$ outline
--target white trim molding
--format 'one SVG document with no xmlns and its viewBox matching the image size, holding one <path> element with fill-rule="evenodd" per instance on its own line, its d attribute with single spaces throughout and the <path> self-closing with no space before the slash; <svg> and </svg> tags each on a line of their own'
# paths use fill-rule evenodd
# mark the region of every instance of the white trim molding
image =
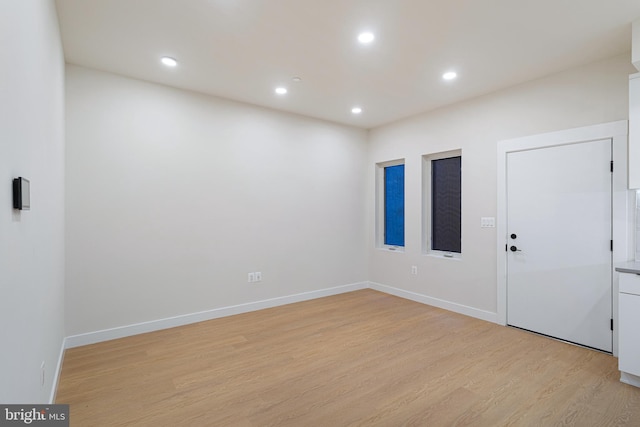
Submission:
<svg viewBox="0 0 640 427">
<path fill-rule="evenodd" d="M 428 305 L 440 308 L 468 316 L 494 323 L 499 323 L 497 313 L 486 311 L 456 303 L 401 289 L 373 282 L 370 282 L 368 287 L 374 290 L 417 302 Z"/>
<path fill-rule="evenodd" d="M 497 313 L 486 311 L 456 303 L 373 282 L 361 282 L 357 283 L 253 302 L 161 319 L 70 336 L 65 339 L 56 374 L 56 378 L 59 376 L 65 349 L 88 345 L 106 341 L 195 323 L 274 307 L 365 289 L 371 289 L 421 303 L 494 323 L 500 323 Z M 52 392 L 52 399 L 56 396 Z"/>
<path fill-rule="evenodd" d="M 66 348 L 66 338 L 62 340 L 62 341 L 56 369 L 54 373 L 53 378 L 49 400 L 48 404 L 54 404 L 57 392 L 60 376 L 63 364 L 64 357 L 64 353 Z"/>
<path fill-rule="evenodd" d="M 424 295 L 373 282 L 361 282 L 352 284 L 324 289 L 220 308 L 162 319 L 81 334 L 70 336 L 65 338 L 62 345 L 50 397 L 50 403 L 54 403 L 64 358 L 64 350 L 111 340 L 190 324 L 279 306 L 304 301 L 366 289 L 371 289 L 410 300 L 494 323 L 500 323 L 497 313 L 487 311 Z"/>
<path fill-rule="evenodd" d="M 628 124 L 626 120 L 613 122 L 500 141 L 497 145 L 497 226 L 496 230 L 497 270 L 497 319 L 500 324 L 507 325 L 507 261 L 505 249 L 507 238 L 506 162 L 508 153 L 533 149 L 606 139 L 612 140 L 614 169 L 612 195 L 613 199 L 612 230 L 613 242 L 613 264 L 632 259 L 633 243 L 629 237 L 630 218 L 631 192 L 627 190 L 627 144 Z M 617 324 L 617 302 L 618 282 L 617 275 L 613 274 L 613 312 L 614 324 Z M 613 338 L 613 354 L 617 356 L 617 329 Z"/>
<path fill-rule="evenodd" d="M 621 371 L 621 374 L 620 381 L 626 384 L 628 384 L 636 387 L 640 387 L 640 377 L 624 372 Z"/>
<path fill-rule="evenodd" d="M 405 253 L 405 246 L 386 245 L 385 240 L 385 204 L 384 200 L 385 186 L 385 168 L 394 166 L 405 165 L 407 160 L 403 158 L 389 161 L 379 162 L 375 164 L 375 178 L 376 176 L 375 195 L 376 204 L 375 213 L 375 248 L 400 253 Z"/>
<path fill-rule="evenodd" d="M 175 327 L 258 310 L 339 294 L 368 288 L 368 282 L 358 283 L 340 286 L 258 301 L 199 312 L 118 327 L 70 336 L 65 339 L 65 348 L 72 348 L 96 343 Z"/>
<path fill-rule="evenodd" d="M 427 154 L 422 155 L 421 161 L 422 175 L 422 239 L 422 254 L 429 256 L 447 259 L 461 260 L 464 254 L 463 246 L 460 253 L 449 252 L 432 249 L 433 238 L 432 223 L 432 202 L 433 198 L 432 185 L 432 162 L 438 160 L 454 157 L 460 157 L 463 162 L 463 157 L 462 148 L 457 149 Z M 460 201 L 461 205 L 461 212 L 464 212 L 464 198 L 461 187 Z M 464 182 L 464 169 L 461 169 L 460 173 L 461 182 Z M 461 245 L 465 242 L 461 235 Z"/>
</svg>

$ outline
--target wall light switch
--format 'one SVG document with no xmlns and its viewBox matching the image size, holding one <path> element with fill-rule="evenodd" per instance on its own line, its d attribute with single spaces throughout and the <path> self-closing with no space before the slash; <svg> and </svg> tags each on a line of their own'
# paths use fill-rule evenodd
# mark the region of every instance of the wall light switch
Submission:
<svg viewBox="0 0 640 427">
<path fill-rule="evenodd" d="M 255 275 L 255 281 L 258 282 L 262 281 L 262 273 L 260 272 L 256 272 L 254 273 Z"/>
<path fill-rule="evenodd" d="M 482 217 L 481 220 L 481 228 L 495 228 L 495 217 Z"/>
<path fill-rule="evenodd" d="M 255 282 L 256 280 L 255 273 L 248 273 L 248 282 L 251 283 Z"/>
</svg>

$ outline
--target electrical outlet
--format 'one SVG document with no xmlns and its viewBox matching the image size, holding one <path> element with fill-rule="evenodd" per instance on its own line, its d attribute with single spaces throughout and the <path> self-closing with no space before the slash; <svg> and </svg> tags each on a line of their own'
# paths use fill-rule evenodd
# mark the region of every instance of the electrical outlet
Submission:
<svg viewBox="0 0 640 427">
<path fill-rule="evenodd" d="M 260 272 L 250 272 L 252 273 L 248 273 L 248 281 L 249 283 L 260 282 L 262 281 L 262 273 Z"/>
<path fill-rule="evenodd" d="M 41 386 L 44 386 L 45 384 L 45 363 L 46 362 L 42 361 L 41 366 L 40 381 L 41 379 Z"/>
<path fill-rule="evenodd" d="M 412 266 L 411 269 L 411 273 L 412 275 L 416 275 L 418 274 L 418 270 L 417 266 Z"/>
<path fill-rule="evenodd" d="M 481 228 L 495 228 L 495 217 L 481 217 Z"/>
</svg>

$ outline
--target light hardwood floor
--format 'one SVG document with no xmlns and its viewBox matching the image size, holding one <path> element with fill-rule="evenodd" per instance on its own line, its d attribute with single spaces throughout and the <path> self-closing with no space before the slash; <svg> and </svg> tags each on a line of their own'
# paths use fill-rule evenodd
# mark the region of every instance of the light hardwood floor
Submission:
<svg viewBox="0 0 640 427">
<path fill-rule="evenodd" d="M 620 383 L 616 358 L 511 328 L 496 325 L 370 290 L 364 290 L 67 350 L 57 396 L 57 403 L 70 403 L 71 426 L 386 426 L 555 426 L 640 426 L 640 389 Z"/>
</svg>

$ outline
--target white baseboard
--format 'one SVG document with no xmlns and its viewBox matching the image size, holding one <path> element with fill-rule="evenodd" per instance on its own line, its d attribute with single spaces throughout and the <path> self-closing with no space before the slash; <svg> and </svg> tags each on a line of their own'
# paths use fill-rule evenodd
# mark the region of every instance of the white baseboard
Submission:
<svg viewBox="0 0 640 427">
<path fill-rule="evenodd" d="M 49 400 L 49 404 L 53 404 L 55 401 L 60 376 L 63 364 L 64 356 L 64 352 L 66 348 L 66 338 L 62 340 L 58 361 L 55 372 L 54 373 L 51 391 Z"/>
<path fill-rule="evenodd" d="M 130 325 L 70 336 L 65 339 L 65 348 L 72 348 L 125 337 L 204 321 L 289 304 L 349 292 L 368 288 L 368 281 L 353 284 L 329 288 L 259 301 L 236 305 L 162 319 Z"/>
<path fill-rule="evenodd" d="M 368 288 L 396 296 L 447 310 L 491 322 L 499 324 L 497 313 L 490 312 L 424 295 L 373 282 L 362 282 L 264 300 L 220 308 L 119 327 L 70 336 L 64 340 L 63 349 L 77 347 L 130 336 L 214 319 L 314 299 Z M 63 352 L 62 350 L 56 374 L 56 383 L 62 364 Z M 55 397 L 55 386 L 51 398 Z"/>
<path fill-rule="evenodd" d="M 66 337 L 62 342 L 59 358 L 54 377 L 49 403 L 54 404 L 64 357 L 64 349 L 72 348 L 135 335 L 214 319 L 319 298 L 355 291 L 367 288 L 421 303 L 491 322 L 499 324 L 497 313 L 490 312 L 408 291 L 373 282 L 362 282 L 296 294 L 259 301 L 220 308 L 168 318 L 119 327 Z M 631 378 L 622 373 L 621 381 L 633 385 L 640 386 L 640 378 L 636 377 Z"/>
<path fill-rule="evenodd" d="M 403 298 L 429 305 L 490 322 L 500 324 L 497 313 L 486 311 L 440 299 L 412 292 L 373 282 L 369 282 L 369 288 L 382 292 Z"/>
<path fill-rule="evenodd" d="M 620 381 L 626 384 L 628 384 L 636 387 L 640 387 L 640 377 L 624 372 L 621 371 L 621 376 Z"/>
</svg>

